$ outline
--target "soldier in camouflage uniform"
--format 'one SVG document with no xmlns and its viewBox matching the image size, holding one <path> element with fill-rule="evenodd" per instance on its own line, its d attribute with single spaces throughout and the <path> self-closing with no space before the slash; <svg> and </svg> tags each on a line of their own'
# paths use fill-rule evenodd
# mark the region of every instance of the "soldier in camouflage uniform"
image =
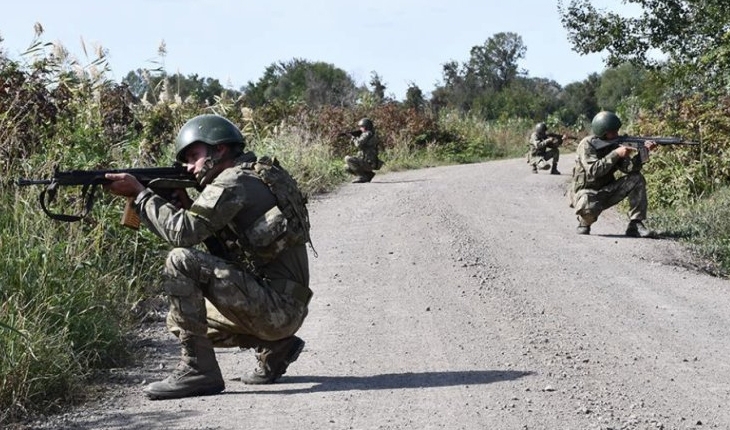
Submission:
<svg viewBox="0 0 730 430">
<path fill-rule="evenodd" d="M 572 195 L 572 204 L 579 221 L 577 234 L 590 234 L 591 225 L 596 222 L 601 212 L 627 198 L 629 205 L 629 223 L 625 235 L 635 237 L 651 237 L 656 234 L 642 224 L 646 218 L 648 205 L 645 179 L 640 171 L 642 166 L 648 159 L 648 152 L 656 148 L 657 144 L 653 141 L 646 141 L 643 150 L 619 145 L 615 140 L 618 136 L 618 131 L 621 126 L 621 121 L 613 112 L 601 111 L 592 119 L 592 134 L 583 139 L 578 145 L 576 162 L 573 172 Z M 617 172 L 623 173 L 620 177 L 616 177 Z"/>
<path fill-rule="evenodd" d="M 559 147 L 562 143 L 563 138 L 547 135 L 547 125 L 544 123 L 537 123 L 535 130 L 531 135 L 529 141 L 529 161 L 533 173 L 538 173 L 538 168 L 542 170 L 551 170 L 550 174 L 561 175 L 557 169 L 557 165 L 559 160 Z M 552 160 L 552 166 L 548 161 Z"/>
<path fill-rule="evenodd" d="M 375 175 L 374 170 L 380 169 L 382 162 L 379 158 L 379 139 L 375 131 L 373 122 L 367 118 L 363 118 L 358 123 L 360 133 L 352 136 L 351 140 L 353 145 L 360 151 L 357 157 L 345 156 L 345 160 L 347 172 L 357 176 L 353 183 L 361 183 L 370 182 Z"/>
<path fill-rule="evenodd" d="M 215 355 L 214 347 L 256 348 L 258 368 L 240 378 L 243 382 L 253 384 L 272 383 L 282 375 L 303 349 L 304 341 L 295 335 L 306 317 L 311 296 L 307 249 L 309 222 L 304 197 L 288 174 L 269 158 L 257 159 L 253 152 L 244 152 L 245 141 L 239 129 L 225 118 L 215 115 L 202 115 L 191 119 L 181 128 L 176 140 L 177 160 L 185 164 L 203 189 L 193 202 L 184 190 L 175 191 L 178 203 L 168 201 L 140 184 L 135 177 L 127 174 L 109 174 L 106 189 L 115 194 L 134 198 L 134 207 L 144 225 L 174 247 L 168 255 L 164 270 L 165 280 L 164 286 L 170 305 L 167 321 L 168 329 L 178 337 L 182 345 L 182 357 L 177 367 L 167 379 L 148 385 L 143 392 L 152 400 L 216 394 L 224 390 L 225 386 Z M 277 174 L 277 187 L 270 187 L 266 181 Z M 205 243 L 210 253 L 198 248 Z"/>
</svg>

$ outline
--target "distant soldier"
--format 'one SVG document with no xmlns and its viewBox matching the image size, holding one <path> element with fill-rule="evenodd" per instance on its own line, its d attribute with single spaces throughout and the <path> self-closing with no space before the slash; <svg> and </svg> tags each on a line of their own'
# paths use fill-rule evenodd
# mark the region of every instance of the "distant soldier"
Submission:
<svg viewBox="0 0 730 430">
<path fill-rule="evenodd" d="M 628 215 L 630 220 L 625 234 L 632 237 L 651 237 L 656 234 L 642 223 L 646 218 L 648 205 L 645 179 L 640 171 L 644 162 L 648 160 L 648 152 L 658 147 L 655 141 L 647 140 L 644 144 L 644 150 L 619 145 L 615 140 L 622 123 L 613 112 L 601 111 L 592 120 L 592 134 L 583 139 L 578 145 L 576 163 L 573 173 L 572 196 L 572 204 L 579 221 L 577 234 L 590 234 L 590 227 L 597 219 L 601 212 L 628 198 L 629 210 Z M 615 175 L 617 171 L 624 174 L 618 179 Z"/>
<path fill-rule="evenodd" d="M 358 123 L 359 130 L 355 132 L 351 132 L 351 142 L 359 151 L 358 156 L 346 156 L 344 160 L 347 166 L 346 168 L 347 172 L 357 176 L 353 183 L 361 183 L 370 182 L 375 175 L 374 170 L 378 170 L 382 165 L 382 161 L 378 158 L 379 144 L 379 139 L 375 131 L 373 122 L 367 118 L 363 118 Z"/>
<path fill-rule="evenodd" d="M 559 147 L 567 136 L 562 136 L 555 134 L 551 134 L 547 133 L 547 125 L 542 122 L 536 125 L 535 130 L 530 137 L 529 143 L 530 147 L 529 158 L 529 162 L 532 168 L 532 173 L 538 173 L 538 169 L 543 170 L 551 169 L 550 173 L 556 175 L 561 175 L 557 169 L 557 165 L 559 160 Z M 552 166 L 548 161 L 552 160 Z"/>
</svg>

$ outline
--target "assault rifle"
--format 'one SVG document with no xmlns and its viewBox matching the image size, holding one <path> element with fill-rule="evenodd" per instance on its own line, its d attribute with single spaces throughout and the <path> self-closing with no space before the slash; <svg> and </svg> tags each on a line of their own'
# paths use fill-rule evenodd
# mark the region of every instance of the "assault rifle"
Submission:
<svg viewBox="0 0 730 430">
<path fill-rule="evenodd" d="M 591 144 L 598 150 L 617 144 L 620 146 L 628 147 L 634 151 L 638 151 L 642 163 L 648 161 L 649 153 L 645 146 L 645 141 L 653 141 L 662 146 L 667 145 L 700 145 L 700 142 L 686 141 L 679 137 L 666 137 L 644 136 L 637 136 L 621 135 L 614 139 L 606 141 L 599 141 L 599 145 Z"/>
<path fill-rule="evenodd" d="M 615 139 L 620 145 L 639 148 L 644 146 L 644 141 L 653 141 L 660 145 L 700 145 L 700 142 L 686 141 L 679 137 L 662 137 L 640 136 L 633 136 L 623 135 Z"/>
<path fill-rule="evenodd" d="M 558 142 L 556 146 L 559 146 L 563 144 L 564 140 L 577 140 L 576 136 L 560 134 L 558 133 L 546 133 L 547 137 L 552 138 L 554 138 L 558 140 Z"/>
<path fill-rule="evenodd" d="M 172 191 L 176 189 L 199 187 L 195 178 L 181 163 L 176 163 L 170 167 L 137 168 L 102 170 L 81 170 L 61 171 L 54 167 L 54 173 L 50 179 L 18 179 L 17 184 L 21 186 L 42 185 L 48 186 L 40 194 L 39 200 L 42 210 L 52 219 L 65 222 L 73 222 L 78 221 L 86 217 L 92 209 L 98 186 L 112 182 L 104 177 L 109 173 L 127 173 L 132 175 L 143 185 L 152 189 L 158 194 L 169 200 L 172 196 Z M 52 212 L 49 208 L 56 198 L 60 186 L 81 186 L 82 211 L 76 215 Z M 122 219 L 122 224 L 133 229 L 139 228 L 139 219 L 132 208 L 133 198 L 129 198 Z"/>
<path fill-rule="evenodd" d="M 339 133 L 337 136 L 340 137 L 348 137 L 346 136 L 353 137 L 358 137 L 362 134 L 362 130 L 357 129 L 357 130 L 348 131 Z"/>
<path fill-rule="evenodd" d="M 637 136 L 621 135 L 614 139 L 610 140 L 601 140 L 597 146 L 594 144 L 595 149 L 599 149 L 618 144 L 618 145 L 632 148 L 638 150 L 642 150 L 645 146 L 645 141 L 653 141 L 662 146 L 669 145 L 700 145 L 700 142 L 687 141 L 680 137 L 667 137 L 645 136 Z"/>
</svg>

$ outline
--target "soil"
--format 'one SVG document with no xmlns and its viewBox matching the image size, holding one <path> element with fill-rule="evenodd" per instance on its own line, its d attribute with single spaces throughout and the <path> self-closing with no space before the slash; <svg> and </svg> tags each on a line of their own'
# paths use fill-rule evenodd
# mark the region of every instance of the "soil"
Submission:
<svg viewBox="0 0 730 430">
<path fill-rule="evenodd" d="M 730 296 L 727 279 L 710 276 L 682 245 L 669 239 L 641 239 L 625 237 L 626 218 L 613 209 L 603 214 L 588 237 L 575 234 L 577 223 L 564 194 L 569 175 L 532 174 L 523 160 L 509 160 L 376 175 L 372 183 L 347 185 L 310 203 L 314 252 L 310 253 L 312 298 L 310 314 L 299 334 L 307 343 L 301 355 L 277 384 L 253 387 L 231 380 L 254 366 L 253 352 L 230 349 L 216 351 L 228 387 L 221 395 L 154 402 L 141 395 L 143 386 L 162 377 L 175 366 L 179 349 L 158 318 L 140 331 L 139 353 L 146 357 L 137 367 L 116 370 L 99 387 L 99 399 L 59 415 L 27 424 L 24 428 L 53 429 L 248 429 L 730 429 Z M 565 160 L 560 168 L 567 171 L 571 161 Z"/>
</svg>

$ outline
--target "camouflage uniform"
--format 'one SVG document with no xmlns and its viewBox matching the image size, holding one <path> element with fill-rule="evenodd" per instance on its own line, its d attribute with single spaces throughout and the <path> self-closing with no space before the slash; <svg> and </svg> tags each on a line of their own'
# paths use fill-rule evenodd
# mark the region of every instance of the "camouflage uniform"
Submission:
<svg viewBox="0 0 730 430">
<path fill-rule="evenodd" d="M 374 174 L 373 170 L 379 170 L 381 163 L 378 150 L 379 146 L 379 138 L 374 130 L 365 130 L 361 135 L 352 137 L 352 144 L 360 151 L 357 157 L 350 156 L 346 156 L 345 160 L 348 172 L 361 178 L 371 179 Z"/>
<path fill-rule="evenodd" d="M 550 137 L 544 132 L 536 132 L 531 133 L 529 141 L 530 148 L 529 157 L 529 162 L 532 166 L 532 170 L 536 173 L 538 169 L 547 170 L 551 168 L 549 161 L 552 160 L 552 173 L 558 173 L 557 166 L 559 159 L 559 141 L 557 137 Z"/>
<path fill-rule="evenodd" d="M 271 259 L 244 252 L 251 244 L 251 225 L 276 207 L 276 198 L 267 185 L 249 168 L 243 167 L 256 159 L 250 151 L 236 160 L 236 165 L 223 171 L 203 189 L 189 210 L 180 210 L 149 190 L 142 191 L 135 201 L 141 219 L 150 230 L 175 247 L 169 252 L 164 271 L 166 278 L 164 286 L 171 302 L 166 324 L 172 332 L 182 338 L 193 336 L 207 336 L 216 347 L 255 347 L 266 341 L 272 341 L 292 336 L 300 327 L 308 311 L 307 307 L 310 296 L 308 259 L 305 242 L 287 248 Z M 195 248 L 209 238 L 217 238 L 223 246 L 212 255 Z"/>
<path fill-rule="evenodd" d="M 581 226 L 588 227 L 596 221 L 601 212 L 618 203 L 628 196 L 629 210 L 628 214 L 631 221 L 642 221 L 646 219 L 648 203 L 646 189 L 646 182 L 641 172 L 642 162 L 639 154 L 624 159 L 620 158 L 616 151 L 618 144 L 602 140 L 594 135 L 590 135 L 582 140 L 578 145 L 576 162 L 573 172 L 572 197 L 572 204 Z M 617 172 L 623 173 L 620 177 L 616 177 Z"/>
</svg>

